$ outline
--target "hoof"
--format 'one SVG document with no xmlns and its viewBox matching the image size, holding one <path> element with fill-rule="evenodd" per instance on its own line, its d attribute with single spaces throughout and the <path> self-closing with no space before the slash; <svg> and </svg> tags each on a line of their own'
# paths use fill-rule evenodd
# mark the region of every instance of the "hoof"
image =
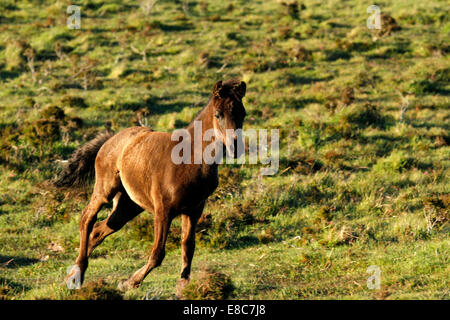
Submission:
<svg viewBox="0 0 450 320">
<path fill-rule="evenodd" d="M 117 287 L 119 291 L 125 292 L 138 287 L 140 285 L 131 283 L 130 282 L 129 280 L 121 280 L 123 281 L 119 282 L 118 287 Z"/>
<path fill-rule="evenodd" d="M 75 266 L 71 267 L 69 272 L 65 279 L 66 284 L 68 289 L 72 290 L 75 289 L 80 289 L 81 287 L 81 271 L 78 265 L 73 265 Z"/>
<path fill-rule="evenodd" d="M 177 280 L 176 289 L 176 298 L 179 299 L 183 299 L 183 292 L 185 288 L 188 284 L 189 283 L 189 279 L 186 279 L 182 278 Z"/>
</svg>

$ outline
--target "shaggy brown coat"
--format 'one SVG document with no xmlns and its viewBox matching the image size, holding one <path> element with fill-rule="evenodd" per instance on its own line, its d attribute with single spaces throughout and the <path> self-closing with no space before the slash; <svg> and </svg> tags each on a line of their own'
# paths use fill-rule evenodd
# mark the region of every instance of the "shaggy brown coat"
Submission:
<svg viewBox="0 0 450 320">
<path fill-rule="evenodd" d="M 202 161 L 198 164 L 193 163 L 195 154 L 202 151 L 211 141 L 202 141 L 202 148 L 195 148 L 192 140 L 191 153 L 192 164 L 176 164 L 171 160 L 172 148 L 180 142 L 171 140 L 171 133 L 153 131 L 145 127 L 132 127 L 115 134 L 109 133 L 99 136 L 76 151 L 55 183 L 58 187 L 78 185 L 93 172 L 95 160 L 95 183 L 93 193 L 89 203 L 82 213 L 80 224 L 80 247 L 76 265 L 68 274 L 65 281 L 70 282 L 76 275 L 83 282 L 89 255 L 107 236 L 117 231 L 144 210 L 154 213 L 154 243 L 147 263 L 119 286 L 125 290 L 139 286 L 149 272 L 161 264 L 165 255 L 165 245 L 171 222 L 178 215 L 182 215 L 182 257 L 181 288 L 188 283 L 195 246 L 195 227 L 202 213 L 206 200 L 218 186 L 218 174 L 217 163 L 209 164 Z M 236 158 L 238 138 L 235 134 L 232 140 L 226 140 L 226 129 L 241 129 L 246 112 L 242 102 L 246 90 L 246 83 L 235 80 L 229 80 L 225 82 L 220 81 L 214 86 L 212 95 L 208 104 L 197 116 L 194 121 L 201 121 L 203 134 L 206 130 L 213 128 L 215 133 L 213 141 L 221 144 L 229 150 L 233 150 Z M 113 200 L 113 209 L 105 220 L 96 223 L 97 215 L 103 205 Z M 185 129 L 194 137 L 194 122 Z"/>
</svg>

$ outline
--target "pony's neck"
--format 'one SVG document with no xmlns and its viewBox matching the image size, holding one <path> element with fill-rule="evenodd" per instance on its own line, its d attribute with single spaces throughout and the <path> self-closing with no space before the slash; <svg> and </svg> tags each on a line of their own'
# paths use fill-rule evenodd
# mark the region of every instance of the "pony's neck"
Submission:
<svg viewBox="0 0 450 320">
<path fill-rule="evenodd" d="M 202 159 L 203 164 L 203 153 L 205 148 L 212 143 L 215 142 L 214 134 L 211 139 L 212 140 L 206 141 L 203 139 L 205 132 L 210 129 L 214 129 L 213 119 L 214 117 L 214 109 L 213 98 L 208 103 L 198 114 L 195 118 L 188 126 L 186 129 L 189 133 L 191 138 L 191 150 L 193 157 L 197 157 L 197 159 Z M 198 142 L 202 142 L 199 147 Z"/>
<path fill-rule="evenodd" d="M 213 127 L 212 119 L 213 103 L 213 99 L 211 98 L 206 106 L 201 110 L 198 113 L 192 122 L 190 123 L 186 129 L 190 132 L 194 130 L 194 125 L 195 121 L 200 121 L 204 124 L 202 126 L 204 131 L 208 130 L 208 129 Z"/>
</svg>

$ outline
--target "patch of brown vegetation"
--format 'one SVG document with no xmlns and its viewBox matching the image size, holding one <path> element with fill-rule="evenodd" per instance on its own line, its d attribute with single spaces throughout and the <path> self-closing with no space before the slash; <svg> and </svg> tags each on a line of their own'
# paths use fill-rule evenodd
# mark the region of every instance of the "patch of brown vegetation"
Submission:
<svg viewBox="0 0 450 320">
<path fill-rule="evenodd" d="M 150 114 L 150 111 L 147 109 L 149 108 L 141 108 L 135 112 L 131 120 L 131 123 L 136 126 L 140 126 L 148 124 L 147 123 L 147 118 Z"/>
<path fill-rule="evenodd" d="M 306 9 L 306 6 L 302 3 L 299 4 L 297 1 L 286 2 L 282 1 L 281 4 L 284 9 L 286 15 L 288 15 L 294 19 L 299 19 L 300 17 L 300 13 L 301 11 Z"/>
<path fill-rule="evenodd" d="M 387 36 L 393 33 L 392 32 L 401 30 L 401 28 L 397 23 L 397 22 L 393 17 L 388 14 L 382 12 L 381 17 L 381 29 L 374 29 L 375 31 L 375 35 L 379 37 L 386 36 Z"/>
<path fill-rule="evenodd" d="M 209 268 L 203 268 L 199 273 L 197 277 L 191 280 L 189 284 L 182 290 L 180 298 L 188 300 L 223 300 L 230 297 L 234 289 L 232 282 L 229 276 L 225 274 Z"/>
<path fill-rule="evenodd" d="M 350 227 L 344 225 L 339 232 L 338 239 L 339 240 L 339 244 L 350 244 L 354 242 L 358 239 L 358 233 Z"/>
<path fill-rule="evenodd" d="M 343 91 L 341 95 L 341 100 L 340 100 L 343 104 L 347 106 L 351 104 L 354 100 L 354 89 L 351 87 L 346 87 Z"/>
<path fill-rule="evenodd" d="M 445 146 L 447 146 L 449 144 L 449 140 L 448 137 L 444 136 L 436 136 L 434 144 L 435 147 L 438 148 Z"/>
<path fill-rule="evenodd" d="M 77 290 L 72 290 L 72 294 L 68 298 L 68 300 L 123 300 L 123 296 L 119 291 L 108 284 L 102 279 L 94 282 L 85 283 L 81 289 Z"/>
<path fill-rule="evenodd" d="M 88 106 L 82 97 L 74 96 L 71 95 L 67 95 L 62 97 L 61 102 L 62 105 L 65 106 L 76 108 L 81 108 L 83 109 L 88 107 Z"/>
<path fill-rule="evenodd" d="M 238 194 L 241 190 L 241 184 L 242 178 L 240 175 L 238 168 L 233 168 L 226 166 L 222 166 L 219 171 L 219 186 L 216 190 L 214 197 L 217 200 L 225 197 L 230 194 L 233 195 Z"/>
<path fill-rule="evenodd" d="M 446 194 L 434 194 L 423 199 L 424 204 L 425 216 L 428 226 L 429 231 L 435 227 L 442 228 L 449 223 L 450 209 L 450 194 Z"/>
<path fill-rule="evenodd" d="M 299 62 L 310 61 L 312 58 L 311 52 L 308 50 L 303 46 L 299 45 L 295 45 L 290 52 L 290 56 L 294 58 L 292 59 L 296 62 Z"/>
<path fill-rule="evenodd" d="M 69 133 L 81 128 L 83 125 L 83 120 L 78 117 L 70 117 L 66 115 L 63 109 L 55 105 L 51 105 L 43 109 L 40 114 L 42 118 L 29 122 L 28 120 L 19 130 L 28 141 L 35 145 L 42 145 L 46 143 L 52 143 L 56 141 L 61 137 L 61 133 Z"/>
<path fill-rule="evenodd" d="M 273 228 L 269 227 L 269 228 L 264 229 L 259 233 L 257 237 L 260 242 L 264 244 L 265 244 L 269 243 L 273 241 L 275 237 Z"/>
<path fill-rule="evenodd" d="M 198 65 L 203 66 L 207 68 L 211 68 L 220 67 L 220 62 L 218 58 L 214 56 L 211 56 L 210 53 L 206 52 L 203 52 L 199 54 L 198 62 Z"/>
<path fill-rule="evenodd" d="M 301 152 L 296 152 L 292 155 L 287 158 L 285 166 L 287 167 L 291 167 L 295 173 L 307 175 L 308 174 L 315 173 L 323 168 L 322 162 L 313 155 L 308 152 L 304 151 L 299 151 Z"/>
<path fill-rule="evenodd" d="M 332 219 L 333 217 L 332 212 L 336 209 L 334 208 L 329 206 L 323 205 L 325 206 L 321 206 L 317 212 L 316 218 L 316 222 L 321 223 L 329 223 Z"/>
</svg>

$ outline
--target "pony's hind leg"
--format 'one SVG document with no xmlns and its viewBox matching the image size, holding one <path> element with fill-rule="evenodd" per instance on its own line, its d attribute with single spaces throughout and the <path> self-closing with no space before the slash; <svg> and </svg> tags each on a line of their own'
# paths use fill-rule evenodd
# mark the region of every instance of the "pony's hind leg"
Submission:
<svg viewBox="0 0 450 320">
<path fill-rule="evenodd" d="M 97 217 L 98 212 L 101 210 L 102 206 L 112 200 L 112 199 L 119 190 L 120 183 L 120 179 L 111 179 L 108 181 L 97 177 L 92 197 L 89 203 L 82 213 L 79 226 L 80 236 L 80 243 L 79 254 L 73 267 L 69 272 L 65 279 L 67 285 L 71 288 L 80 288 L 84 280 L 84 274 L 88 265 L 88 248 L 89 236 L 92 230 Z"/>
<path fill-rule="evenodd" d="M 88 241 L 89 233 L 96 218 L 97 213 L 100 211 L 102 206 L 107 202 L 105 198 L 98 196 L 94 194 L 86 208 L 83 211 L 80 221 L 80 246 L 78 258 L 76 260 L 75 264 L 69 272 L 65 279 L 67 286 L 71 289 L 75 289 L 80 288 L 84 280 L 84 274 L 86 270 L 88 265 L 87 252 L 87 245 Z"/>
<path fill-rule="evenodd" d="M 130 199 L 125 190 L 122 190 L 117 193 L 113 200 L 113 208 L 109 216 L 104 220 L 95 224 L 89 238 L 88 251 L 88 256 L 90 256 L 95 247 L 99 245 L 105 238 L 121 229 L 127 222 L 131 220 L 143 211 L 143 209 Z"/>
</svg>

